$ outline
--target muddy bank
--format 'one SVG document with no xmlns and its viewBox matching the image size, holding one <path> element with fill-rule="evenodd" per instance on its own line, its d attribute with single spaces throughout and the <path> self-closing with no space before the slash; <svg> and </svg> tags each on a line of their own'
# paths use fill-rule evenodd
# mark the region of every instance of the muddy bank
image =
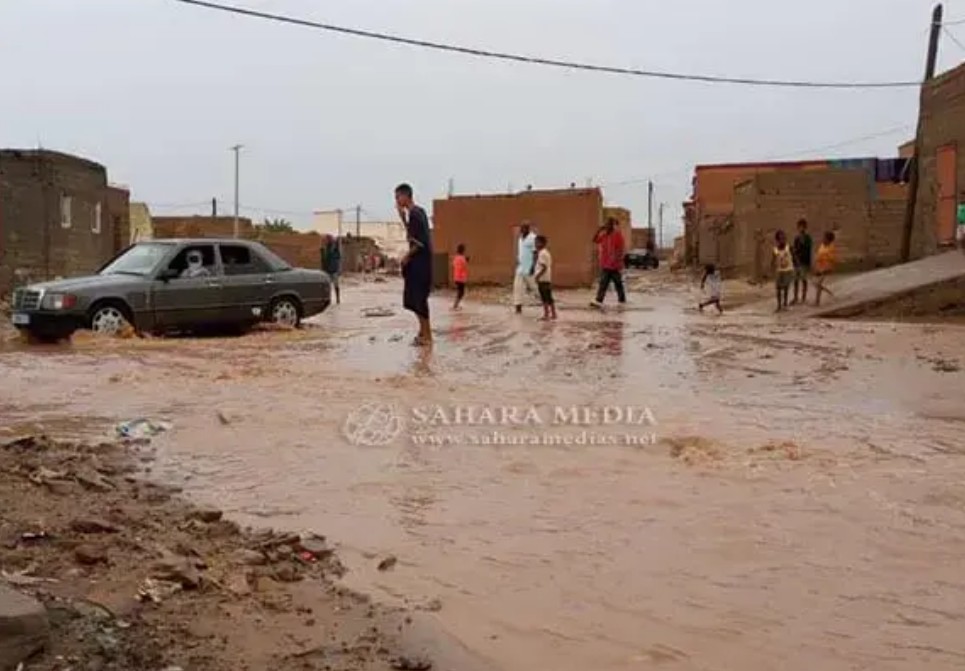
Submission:
<svg viewBox="0 0 965 671">
<path fill-rule="evenodd" d="M 45 608 L 50 631 L 34 630 L 45 646 L 24 662 L 24 670 L 237 671 L 241 669 L 303 670 L 464 669 L 483 668 L 439 636 L 423 614 L 384 607 L 336 584 L 345 569 L 322 535 L 242 529 L 216 509 L 193 507 L 178 497 L 178 489 L 156 485 L 141 478 L 137 461 L 150 461 L 150 445 L 135 442 L 90 444 L 54 441 L 42 436 L 26 436 L 0 445 L 0 571 L 0 586 L 34 598 Z M 20 660 L 0 659 L 0 668 L 16 668 Z M 0 631 L 0 650 L 9 650 Z"/>
</svg>

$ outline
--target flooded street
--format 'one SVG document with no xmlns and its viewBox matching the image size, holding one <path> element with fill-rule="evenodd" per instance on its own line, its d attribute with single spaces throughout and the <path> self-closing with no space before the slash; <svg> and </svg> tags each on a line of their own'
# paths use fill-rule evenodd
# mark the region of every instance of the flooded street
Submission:
<svg viewBox="0 0 965 671">
<path fill-rule="evenodd" d="M 561 294 L 559 323 L 538 323 L 536 307 L 518 317 L 491 291 L 469 296 L 464 312 L 451 313 L 447 293 L 432 298 L 437 342 L 430 354 L 409 347 L 414 319 L 399 308 L 400 286 L 394 282 L 345 284 L 341 304 L 297 332 L 264 331 L 238 338 L 97 341 L 80 336 L 72 346 L 40 348 L 10 343 L 0 348 L 0 439 L 39 426 L 52 433 L 106 432 L 115 422 L 141 416 L 170 420 L 174 430 L 161 437 L 153 474 L 246 524 L 322 532 L 336 544 L 349 569 L 346 582 L 384 601 L 443 605 L 434 616 L 468 648 L 505 670 L 705 670 L 960 669 L 965 667 L 965 439 L 965 326 L 803 321 L 752 312 L 700 315 L 692 307 L 693 289 L 661 279 L 639 278 L 626 312 L 589 310 L 585 292 Z M 383 447 L 352 444 L 342 429 L 352 412 L 371 402 L 397 408 L 647 407 L 657 425 L 626 432 L 655 434 L 657 441 L 559 445 L 439 443 L 402 439 Z M 377 556 L 398 556 L 394 571 L 376 571 Z M 624 427 L 595 427 L 591 431 L 624 438 Z M 366 317 L 364 308 L 394 309 L 389 317 Z M 508 433 L 522 438 L 545 428 L 514 427 Z"/>
</svg>

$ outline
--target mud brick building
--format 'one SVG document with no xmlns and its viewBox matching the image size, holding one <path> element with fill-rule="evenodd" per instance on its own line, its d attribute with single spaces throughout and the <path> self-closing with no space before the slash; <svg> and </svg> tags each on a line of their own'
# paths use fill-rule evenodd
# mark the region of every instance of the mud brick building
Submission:
<svg viewBox="0 0 965 671">
<path fill-rule="evenodd" d="M 122 234 L 120 248 L 123 248 L 131 244 L 144 240 L 149 240 L 154 237 L 153 220 L 147 204 L 134 202 L 130 204 L 128 222 L 130 227 L 125 238 Z"/>
<path fill-rule="evenodd" d="M 808 219 L 812 235 L 817 238 L 827 230 L 836 230 L 841 251 L 841 269 L 867 269 L 898 263 L 900 259 L 903 220 L 907 197 L 908 160 L 904 158 L 884 159 L 871 158 L 780 163 L 739 164 L 697 167 L 693 200 L 685 205 L 685 243 L 689 262 L 702 264 L 715 263 L 727 276 L 762 278 L 770 273 L 770 251 L 775 231 L 782 228 L 792 238 L 799 218 Z"/>
<path fill-rule="evenodd" d="M 654 229 L 650 228 L 631 228 L 631 237 L 628 241 L 628 248 L 633 249 L 649 249 L 651 245 L 656 246 L 657 242 Z"/>
<path fill-rule="evenodd" d="M 516 262 L 516 229 L 524 221 L 530 221 L 536 230 L 549 238 L 554 260 L 553 283 L 564 288 L 591 284 L 596 274 L 597 254 L 591 239 L 609 211 L 615 213 L 628 243 L 631 239 L 629 211 L 618 208 L 604 208 L 602 192 L 597 188 L 583 189 L 573 188 L 559 190 L 536 190 L 514 193 L 474 196 L 455 196 L 435 201 L 433 208 L 433 244 L 440 269 L 459 243 L 466 244 L 471 262 L 470 279 L 471 283 L 504 285 L 511 283 Z"/>
<path fill-rule="evenodd" d="M 182 238 L 230 238 L 234 236 L 234 218 L 230 216 L 212 216 L 194 215 L 192 216 L 156 216 L 152 217 L 155 238 L 161 239 Z M 239 221 L 239 236 L 245 238 L 251 238 L 254 234 L 254 226 L 250 219 L 241 217 Z"/>
<path fill-rule="evenodd" d="M 708 255 L 714 251 L 718 265 L 731 275 L 759 278 L 769 277 L 774 233 L 783 229 L 791 240 L 796 233 L 797 221 L 804 217 L 809 223 L 809 230 L 817 243 L 826 231 L 833 230 L 836 234 L 840 270 L 865 270 L 900 262 L 901 238 L 907 199 L 905 185 L 877 182 L 874 175 L 863 169 L 828 169 L 821 171 L 782 171 L 760 174 L 736 186 L 733 217 L 716 233 L 717 248 L 704 250 Z"/>
<path fill-rule="evenodd" d="M 106 193 L 107 213 L 111 220 L 111 227 L 114 237 L 113 245 L 115 252 L 124 249 L 130 245 L 128 241 L 131 237 L 131 214 L 129 189 L 123 186 L 109 185 Z"/>
<path fill-rule="evenodd" d="M 916 257 L 931 254 L 954 244 L 958 205 L 965 204 L 965 64 L 934 78 L 923 87 L 921 94 L 922 131 L 920 152 L 920 179 L 912 240 L 912 256 Z"/>
<path fill-rule="evenodd" d="M 773 162 L 734 164 L 701 165 L 696 167 L 693 182 L 693 196 L 691 202 L 684 204 L 686 258 L 688 263 L 718 263 L 717 235 L 731 226 L 734 209 L 735 187 L 758 175 L 784 171 L 801 172 L 827 169 L 828 161 L 805 161 L 801 162 Z"/>
<path fill-rule="evenodd" d="M 109 188 L 106 167 L 90 160 L 53 151 L 0 149 L 0 295 L 8 293 L 13 287 L 29 282 L 94 272 L 115 254 L 114 217 L 111 210 L 127 200 L 120 190 Z"/>
</svg>

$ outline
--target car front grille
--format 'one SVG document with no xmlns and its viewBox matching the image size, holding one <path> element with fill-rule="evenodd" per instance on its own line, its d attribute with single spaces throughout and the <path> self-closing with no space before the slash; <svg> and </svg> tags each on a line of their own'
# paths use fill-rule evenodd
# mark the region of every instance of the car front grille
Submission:
<svg viewBox="0 0 965 671">
<path fill-rule="evenodd" d="M 18 289 L 14 292 L 13 299 L 13 310 L 27 311 L 36 310 L 40 307 L 42 295 L 40 291 L 25 289 Z"/>
</svg>

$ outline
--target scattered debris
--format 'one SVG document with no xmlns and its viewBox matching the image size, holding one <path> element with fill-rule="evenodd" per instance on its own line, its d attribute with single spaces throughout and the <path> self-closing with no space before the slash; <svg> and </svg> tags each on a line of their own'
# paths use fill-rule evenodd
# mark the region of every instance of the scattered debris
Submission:
<svg viewBox="0 0 965 671">
<path fill-rule="evenodd" d="M 146 578 L 138 589 L 136 597 L 140 602 L 149 602 L 159 604 L 174 594 L 180 591 L 181 587 L 177 583 L 160 581 L 150 578 Z"/>
<path fill-rule="evenodd" d="M 108 563 L 108 558 L 106 552 L 101 548 L 93 545 L 85 544 L 77 546 L 74 550 L 74 556 L 78 563 L 88 566 Z"/>
<path fill-rule="evenodd" d="M 389 555 L 381 560 L 378 564 L 377 567 L 378 570 L 383 572 L 392 569 L 398 562 L 397 558 L 393 555 Z"/>
<path fill-rule="evenodd" d="M 187 590 L 196 589 L 201 586 L 202 580 L 201 573 L 192 561 L 186 558 L 170 555 L 157 562 L 152 568 L 151 577 L 162 582 L 174 583 Z"/>
<path fill-rule="evenodd" d="M 0 571 L 0 576 L 4 581 L 13 586 L 20 587 L 24 587 L 33 586 L 46 583 L 54 583 L 59 582 L 54 578 L 44 578 L 28 575 L 29 571 L 23 571 L 12 573 L 5 571 Z"/>
<path fill-rule="evenodd" d="M 429 671 L 433 665 L 429 659 L 423 656 L 401 656 L 391 660 L 391 668 L 400 671 Z"/>
<path fill-rule="evenodd" d="M 959 372 L 961 369 L 960 365 L 956 362 L 941 358 L 936 358 L 933 363 L 933 370 L 937 372 L 946 373 L 952 373 Z"/>
<path fill-rule="evenodd" d="M 227 416 L 221 411 L 217 411 L 217 417 L 220 423 L 225 426 L 231 424 L 231 422 Z"/>
<path fill-rule="evenodd" d="M 118 424 L 115 428 L 117 436 L 124 439 L 139 439 L 150 438 L 159 434 L 170 430 L 172 426 L 169 422 L 155 421 L 143 418 L 139 418 Z"/>
<path fill-rule="evenodd" d="M 120 529 L 115 525 L 102 519 L 94 518 L 79 518 L 72 521 L 70 525 L 70 530 L 83 534 L 96 534 L 117 533 Z"/>
<path fill-rule="evenodd" d="M 378 318 L 391 317 L 395 315 L 395 311 L 387 308 L 374 307 L 376 308 L 367 308 L 362 310 L 363 316 L 370 318 Z"/>
<path fill-rule="evenodd" d="M 75 479 L 85 488 L 96 492 L 105 493 L 116 489 L 116 485 L 105 477 L 93 470 L 75 473 Z"/>
<path fill-rule="evenodd" d="M 20 535 L 21 542 L 26 543 L 41 541 L 51 540 L 52 536 L 46 531 L 40 531 L 38 532 L 25 532 Z"/>
</svg>

